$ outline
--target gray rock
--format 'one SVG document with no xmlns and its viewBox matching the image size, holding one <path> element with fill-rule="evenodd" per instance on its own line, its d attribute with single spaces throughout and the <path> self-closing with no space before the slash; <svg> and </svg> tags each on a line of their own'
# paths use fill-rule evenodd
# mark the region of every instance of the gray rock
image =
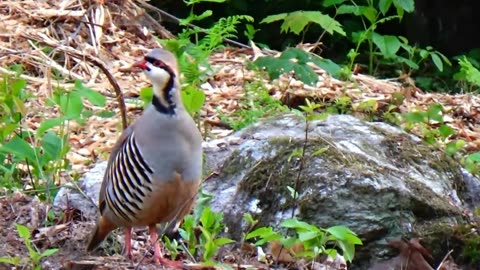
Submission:
<svg viewBox="0 0 480 270">
<path fill-rule="evenodd" d="M 58 192 L 54 200 L 53 205 L 61 209 L 66 209 L 70 207 L 80 210 L 86 219 L 96 220 L 98 196 L 103 178 L 107 165 L 106 160 L 98 163 L 88 172 L 84 175 L 82 179 L 75 184 L 73 183 L 67 183 Z"/>
<path fill-rule="evenodd" d="M 464 173 L 457 163 L 445 157 L 441 152 L 425 144 L 418 138 L 388 124 L 365 122 L 348 115 L 336 115 L 328 117 L 325 121 L 311 121 L 308 126 L 308 136 L 303 167 L 300 176 L 301 158 L 290 156 L 294 152 L 304 147 L 305 137 L 305 122 L 298 117 L 293 115 L 285 115 L 255 124 L 232 135 L 229 140 L 236 143 L 220 150 L 229 153 L 216 164 L 221 164 L 217 175 L 203 185 L 204 191 L 213 195 L 211 205 L 214 210 L 223 212 L 231 237 L 239 239 L 247 227 L 242 222 L 243 213 L 250 213 L 264 225 L 278 226 L 281 221 L 293 215 L 302 220 L 323 227 L 346 225 L 358 234 L 364 242 L 364 247 L 359 249 L 356 260 L 362 269 L 371 261 L 378 261 L 389 250 L 386 240 L 405 235 L 423 235 L 429 232 L 439 238 L 426 241 L 433 243 L 441 238 L 446 239 L 450 237 L 446 229 L 463 223 L 464 200 L 472 202 L 472 196 L 462 186 L 472 187 L 480 183 L 477 178 L 471 177 L 465 182 Z M 296 188 L 299 194 L 297 202 L 293 201 L 287 186 Z"/>
</svg>

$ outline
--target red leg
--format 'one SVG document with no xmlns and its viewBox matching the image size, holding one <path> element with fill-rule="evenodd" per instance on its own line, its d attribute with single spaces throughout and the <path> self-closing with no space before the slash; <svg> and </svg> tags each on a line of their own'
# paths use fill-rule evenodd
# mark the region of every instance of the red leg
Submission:
<svg viewBox="0 0 480 270">
<path fill-rule="evenodd" d="M 131 238 L 132 228 L 130 227 L 126 227 L 125 230 L 125 252 L 127 257 L 131 260 L 133 259 L 132 252 Z"/>
<path fill-rule="evenodd" d="M 158 238 L 158 236 L 155 225 L 151 226 L 149 226 L 150 238 L 151 242 L 154 246 L 154 255 L 153 259 L 156 264 L 161 264 L 174 268 L 178 269 L 182 269 L 183 263 L 178 261 L 173 261 L 163 258 L 163 256 L 161 252 L 159 243 Z"/>
</svg>

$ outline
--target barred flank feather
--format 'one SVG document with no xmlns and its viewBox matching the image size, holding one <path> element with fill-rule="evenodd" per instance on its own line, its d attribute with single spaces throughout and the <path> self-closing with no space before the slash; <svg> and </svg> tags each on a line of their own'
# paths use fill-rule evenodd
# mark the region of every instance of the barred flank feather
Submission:
<svg viewBox="0 0 480 270">
<path fill-rule="evenodd" d="M 132 132 L 118 152 L 112 164 L 108 169 L 106 181 L 107 181 L 106 192 L 106 202 L 108 206 L 117 216 L 122 218 L 127 223 L 134 222 L 136 213 L 141 210 L 141 206 L 145 197 L 148 192 L 152 192 L 151 188 L 153 171 L 143 158 L 136 142 L 134 132 Z"/>
</svg>

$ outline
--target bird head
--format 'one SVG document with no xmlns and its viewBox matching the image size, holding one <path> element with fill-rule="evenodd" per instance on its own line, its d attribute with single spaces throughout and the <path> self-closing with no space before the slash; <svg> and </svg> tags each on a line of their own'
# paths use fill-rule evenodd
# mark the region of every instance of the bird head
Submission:
<svg viewBox="0 0 480 270">
<path fill-rule="evenodd" d="M 146 75 L 151 81 L 156 88 L 161 90 L 167 88 L 168 84 L 175 80 L 178 75 L 178 70 L 177 61 L 174 55 L 168 51 L 161 49 L 157 48 L 149 52 L 144 58 L 144 59 L 134 64 L 133 66 L 142 69 Z"/>
<path fill-rule="evenodd" d="M 182 106 L 179 93 L 180 89 L 180 84 L 178 78 L 178 65 L 175 56 L 171 53 L 165 50 L 156 48 L 149 52 L 143 59 L 132 66 L 142 69 L 146 75 L 151 80 L 154 97 L 152 100 L 153 105 L 161 112 L 169 114 L 175 114 L 175 109 Z"/>
</svg>

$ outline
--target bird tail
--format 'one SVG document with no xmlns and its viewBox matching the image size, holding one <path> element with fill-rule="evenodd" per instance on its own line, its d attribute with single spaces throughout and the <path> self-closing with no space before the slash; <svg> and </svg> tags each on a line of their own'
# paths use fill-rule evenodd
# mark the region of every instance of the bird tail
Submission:
<svg viewBox="0 0 480 270">
<path fill-rule="evenodd" d="M 115 225 L 109 220 L 105 217 L 102 216 L 97 223 L 97 225 L 93 234 L 92 235 L 90 240 L 87 246 L 87 251 L 91 251 L 98 247 L 103 241 L 109 233 L 117 227 L 116 225 Z"/>
</svg>

